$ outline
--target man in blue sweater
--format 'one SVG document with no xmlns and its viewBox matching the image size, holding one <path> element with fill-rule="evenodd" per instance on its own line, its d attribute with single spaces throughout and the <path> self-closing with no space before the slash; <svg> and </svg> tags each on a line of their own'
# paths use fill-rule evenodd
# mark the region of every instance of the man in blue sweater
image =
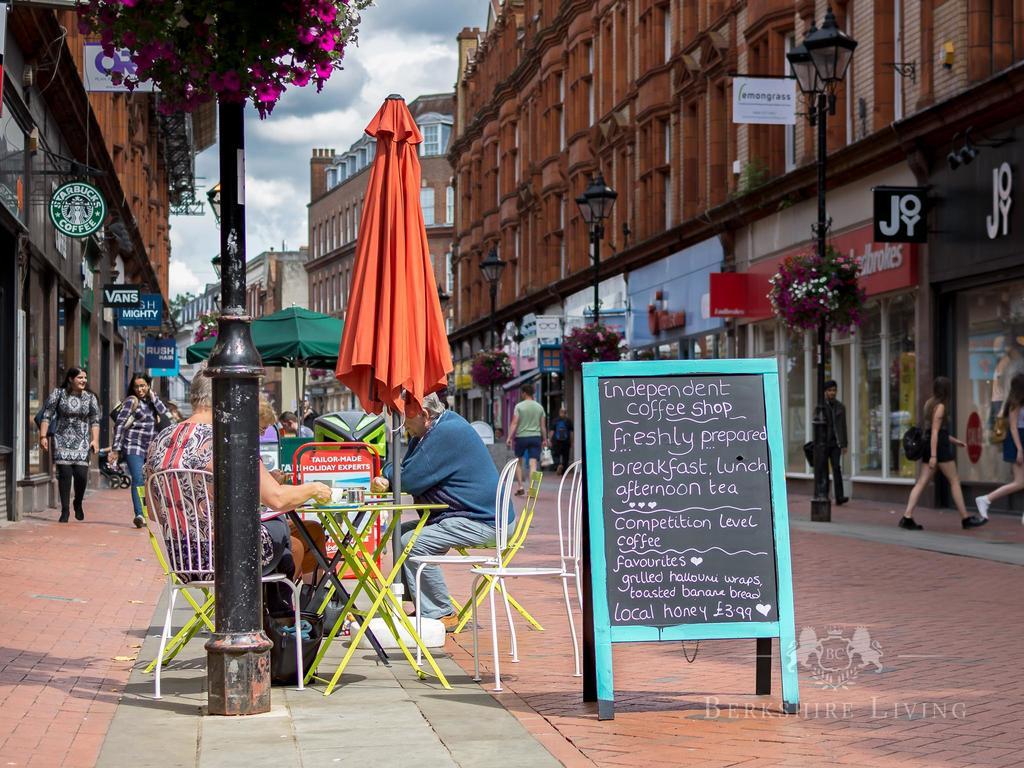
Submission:
<svg viewBox="0 0 1024 768">
<path fill-rule="evenodd" d="M 435 393 L 424 397 L 422 414 L 406 418 L 406 427 L 411 436 L 407 452 L 401 463 L 401 489 L 413 496 L 417 502 L 446 504 L 449 508 L 433 514 L 417 539 L 403 569 L 403 580 L 410 592 L 414 589 L 415 565 L 410 561 L 413 556 L 444 555 L 454 546 L 482 547 L 495 545 L 495 504 L 498 476 L 493 460 L 476 431 L 459 414 L 447 410 Z M 421 576 L 420 609 L 424 617 L 440 619 L 448 631 L 454 631 L 457 619 L 441 569 L 437 566 L 427 566 Z M 373 491 L 384 492 L 390 488 L 393 467 L 390 463 L 383 468 L 383 477 L 374 478 Z M 406 545 L 416 522 L 404 522 L 402 544 Z M 509 508 L 510 522 L 515 509 Z"/>
</svg>

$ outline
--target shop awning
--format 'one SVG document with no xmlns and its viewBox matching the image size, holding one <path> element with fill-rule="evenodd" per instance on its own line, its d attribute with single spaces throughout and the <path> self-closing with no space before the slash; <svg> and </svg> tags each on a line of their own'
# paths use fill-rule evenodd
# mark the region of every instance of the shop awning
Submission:
<svg viewBox="0 0 1024 768">
<path fill-rule="evenodd" d="M 503 391 L 509 391 L 522 385 L 531 382 L 540 377 L 541 371 L 535 368 L 512 379 L 502 385 Z"/>
</svg>

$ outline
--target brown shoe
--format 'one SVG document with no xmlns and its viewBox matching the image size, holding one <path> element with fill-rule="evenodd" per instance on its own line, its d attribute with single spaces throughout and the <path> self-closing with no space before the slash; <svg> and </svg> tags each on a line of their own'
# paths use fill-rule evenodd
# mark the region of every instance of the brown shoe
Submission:
<svg viewBox="0 0 1024 768">
<path fill-rule="evenodd" d="M 457 613 L 453 613 L 440 619 L 440 620 L 444 626 L 446 633 L 453 633 L 455 632 L 459 622 L 459 617 Z"/>
</svg>

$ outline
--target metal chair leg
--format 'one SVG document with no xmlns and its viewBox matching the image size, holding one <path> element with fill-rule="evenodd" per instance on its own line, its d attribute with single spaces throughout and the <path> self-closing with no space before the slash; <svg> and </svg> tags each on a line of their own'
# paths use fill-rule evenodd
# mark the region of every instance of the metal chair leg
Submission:
<svg viewBox="0 0 1024 768">
<path fill-rule="evenodd" d="M 301 625 L 301 587 L 290 579 L 285 579 L 293 591 L 293 601 L 297 675 L 297 690 L 304 690 L 303 646 L 302 642 Z"/>
<path fill-rule="evenodd" d="M 422 640 L 421 601 L 420 595 L 421 575 L 423 570 L 427 565 L 421 562 L 417 567 L 414 580 L 415 584 L 415 607 L 416 617 L 415 626 L 417 636 Z M 416 663 L 418 667 L 422 665 L 422 649 L 419 643 L 417 643 Z"/>
<path fill-rule="evenodd" d="M 514 663 L 518 663 L 519 660 L 518 655 L 517 638 L 510 605 L 504 579 L 500 579 L 498 585 L 502 595 L 506 617 L 508 622 L 510 633 L 510 654 Z"/>
<path fill-rule="evenodd" d="M 155 674 L 155 684 L 154 699 L 161 699 L 161 674 L 163 654 L 170 631 L 175 600 L 178 591 L 174 587 L 170 577 L 168 579 L 167 604 L 167 610 L 165 616 L 165 620 L 161 635 L 160 643 L 157 656 L 157 664 Z"/>
<path fill-rule="evenodd" d="M 473 678 L 474 682 L 481 682 L 479 670 L 478 624 L 476 613 L 477 608 L 474 600 L 471 607 L 471 616 L 473 636 L 474 677 Z M 473 593 L 475 594 L 478 583 L 482 577 L 478 576 L 474 579 L 473 588 Z"/>
<path fill-rule="evenodd" d="M 488 596 L 490 608 L 492 636 L 492 648 L 495 678 L 495 685 L 494 692 L 502 692 L 500 677 L 500 656 L 498 644 L 497 627 L 494 593 L 498 580 L 493 578 L 490 582 L 488 590 Z"/>
<path fill-rule="evenodd" d="M 568 584 L 568 580 L 572 575 L 565 574 L 561 577 L 563 593 L 572 640 L 574 660 L 574 677 L 582 677 L 579 648 L 572 608 L 569 595 Z"/>
</svg>

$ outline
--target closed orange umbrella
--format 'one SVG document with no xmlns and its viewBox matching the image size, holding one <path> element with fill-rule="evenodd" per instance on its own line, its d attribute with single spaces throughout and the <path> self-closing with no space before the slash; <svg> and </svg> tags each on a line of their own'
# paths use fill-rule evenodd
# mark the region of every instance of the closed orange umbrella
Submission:
<svg viewBox="0 0 1024 768">
<path fill-rule="evenodd" d="M 351 289 L 335 376 L 355 393 L 366 412 L 380 413 L 384 407 L 396 413 L 402 408 L 401 391 L 409 392 L 404 405 L 408 415 L 418 415 L 423 396 L 444 388 L 453 366 L 436 286 L 420 203 L 421 172 L 417 149 L 423 138 L 402 97 L 390 95 L 365 130 L 378 140 L 361 217 Z"/>
</svg>

